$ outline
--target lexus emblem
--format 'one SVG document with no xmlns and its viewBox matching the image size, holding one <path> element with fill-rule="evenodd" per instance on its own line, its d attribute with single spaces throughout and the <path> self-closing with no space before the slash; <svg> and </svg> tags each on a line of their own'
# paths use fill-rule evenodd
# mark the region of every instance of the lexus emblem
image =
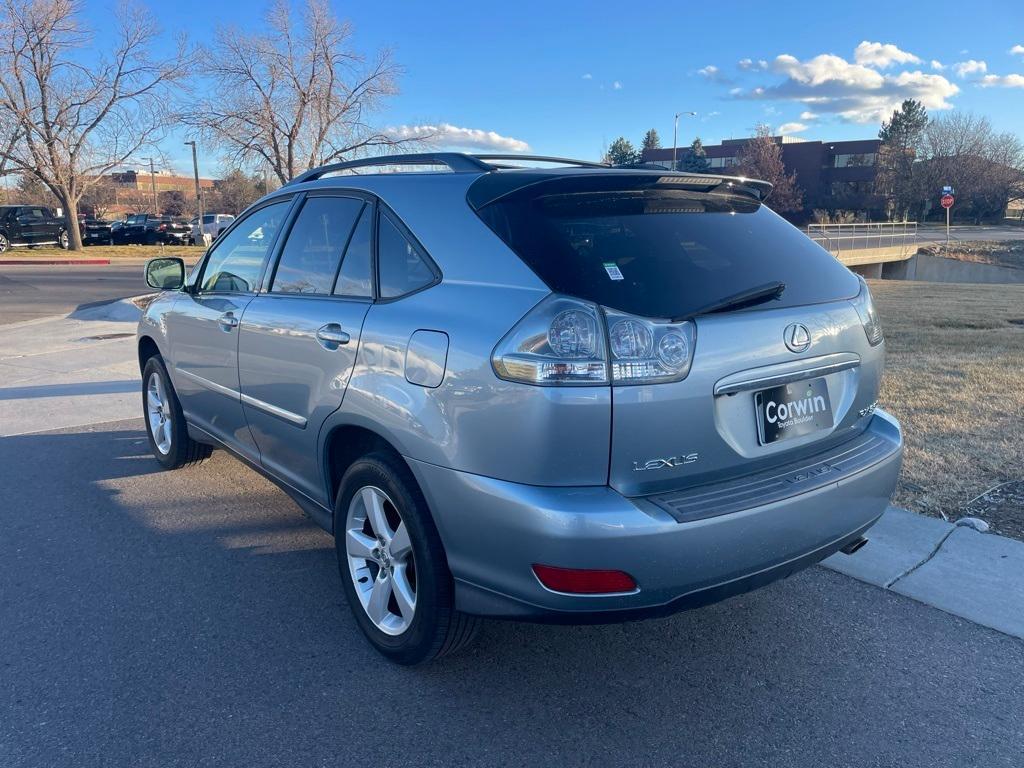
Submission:
<svg viewBox="0 0 1024 768">
<path fill-rule="evenodd" d="M 811 346 L 811 337 L 808 329 L 805 325 L 798 323 L 787 325 L 783 333 L 784 341 L 788 349 L 795 353 L 800 353 L 805 351 Z"/>
</svg>

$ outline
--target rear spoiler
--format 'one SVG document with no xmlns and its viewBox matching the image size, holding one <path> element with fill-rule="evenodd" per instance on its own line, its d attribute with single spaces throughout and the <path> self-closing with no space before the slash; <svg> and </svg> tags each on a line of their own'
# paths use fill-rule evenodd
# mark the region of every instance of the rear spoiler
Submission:
<svg viewBox="0 0 1024 768">
<path fill-rule="evenodd" d="M 501 171 L 484 174 L 473 183 L 467 194 L 467 200 L 474 209 L 478 210 L 508 196 L 530 189 L 536 194 L 543 193 L 538 187 L 551 187 L 565 191 L 634 190 L 681 189 L 712 194 L 743 196 L 763 203 L 774 186 L 766 181 L 746 178 L 706 174 L 675 172 L 651 168 L 613 168 L 599 170 L 590 168 L 553 171 L 533 170 Z"/>
</svg>

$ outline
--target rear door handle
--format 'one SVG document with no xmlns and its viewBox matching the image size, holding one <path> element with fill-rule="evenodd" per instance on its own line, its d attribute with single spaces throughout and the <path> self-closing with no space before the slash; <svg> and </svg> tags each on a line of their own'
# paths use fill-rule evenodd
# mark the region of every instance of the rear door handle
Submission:
<svg viewBox="0 0 1024 768">
<path fill-rule="evenodd" d="M 225 332 L 229 332 L 233 329 L 238 326 L 239 322 L 232 312 L 228 312 L 218 317 L 218 322 Z"/>
<path fill-rule="evenodd" d="M 338 346 L 348 344 L 350 340 L 350 335 L 343 330 L 339 324 L 334 323 L 330 323 L 321 327 L 316 333 L 316 337 L 319 342 L 328 349 L 337 349 Z"/>
</svg>

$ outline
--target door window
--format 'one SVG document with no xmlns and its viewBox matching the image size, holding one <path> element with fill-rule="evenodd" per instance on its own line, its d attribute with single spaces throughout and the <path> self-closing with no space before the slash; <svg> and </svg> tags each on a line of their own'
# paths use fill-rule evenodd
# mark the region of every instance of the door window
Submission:
<svg viewBox="0 0 1024 768">
<path fill-rule="evenodd" d="M 418 247 L 408 239 L 386 215 L 381 215 L 379 219 L 378 242 L 378 265 L 380 292 L 381 298 L 394 298 L 413 292 L 429 285 L 435 281 L 436 275 L 426 257 Z"/>
<path fill-rule="evenodd" d="M 334 290 L 334 295 L 367 298 L 372 297 L 372 242 L 373 206 L 365 206 L 347 247 L 346 251 Z"/>
<path fill-rule="evenodd" d="M 306 201 L 289 233 L 276 270 L 271 289 L 273 293 L 330 294 L 342 255 L 363 206 L 362 200 L 342 197 L 312 197 Z"/>
<path fill-rule="evenodd" d="M 286 199 L 265 206 L 253 212 L 216 244 L 208 257 L 201 281 L 201 290 L 221 292 L 251 292 L 255 290 L 265 258 L 273 244 L 292 201 Z"/>
</svg>

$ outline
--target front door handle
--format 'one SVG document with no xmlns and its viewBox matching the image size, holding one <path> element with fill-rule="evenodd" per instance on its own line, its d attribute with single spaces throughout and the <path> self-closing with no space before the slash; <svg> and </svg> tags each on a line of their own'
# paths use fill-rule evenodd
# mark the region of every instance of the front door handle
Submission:
<svg viewBox="0 0 1024 768">
<path fill-rule="evenodd" d="M 239 322 L 232 312 L 225 313 L 218 318 L 218 322 L 224 332 L 229 332 L 233 329 L 238 326 Z"/>
<path fill-rule="evenodd" d="M 334 323 L 330 323 L 321 327 L 316 333 L 317 340 L 327 349 L 337 349 L 338 346 L 348 344 L 350 340 L 350 335 L 343 330 L 339 324 Z"/>
</svg>

